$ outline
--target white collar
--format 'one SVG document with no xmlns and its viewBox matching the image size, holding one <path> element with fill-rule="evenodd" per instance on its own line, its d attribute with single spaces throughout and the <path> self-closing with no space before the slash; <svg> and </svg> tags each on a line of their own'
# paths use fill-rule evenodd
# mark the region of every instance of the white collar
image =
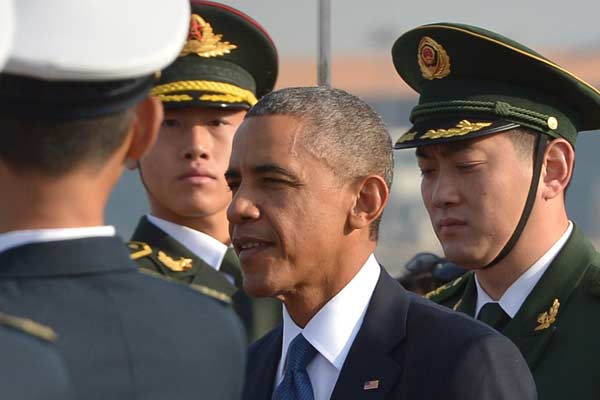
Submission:
<svg viewBox="0 0 600 400">
<path fill-rule="evenodd" d="M 363 266 L 351 281 L 316 314 L 303 329 L 297 326 L 288 314 L 287 310 L 283 306 L 283 337 L 282 350 L 276 382 L 283 376 L 286 355 L 289 343 L 301 332 L 310 344 L 339 371 L 342 367 L 352 344 L 360 328 L 369 303 L 381 272 L 380 267 L 372 253 Z"/>
<path fill-rule="evenodd" d="M 498 301 L 502 309 L 513 319 L 533 289 L 537 284 L 551 263 L 560 251 L 568 239 L 573 229 L 573 224 L 569 220 L 569 225 L 564 233 L 552 247 L 528 269 L 507 289 Z M 475 316 L 477 317 L 482 307 L 489 302 L 495 302 L 481 287 L 476 275 L 475 279 L 477 291 L 477 300 Z"/>
<path fill-rule="evenodd" d="M 10 231 L 0 235 L 0 253 L 11 248 L 33 243 L 78 239 L 93 237 L 110 237 L 115 236 L 116 232 L 114 226 L 96 226 L 92 227 L 60 228 L 42 229 L 20 230 Z"/>
<path fill-rule="evenodd" d="M 148 220 L 153 224 L 174 238 L 211 267 L 218 271 L 220 267 L 228 247 L 224 244 L 216 239 L 204 233 L 185 226 L 179 225 L 152 215 L 147 215 Z"/>
</svg>

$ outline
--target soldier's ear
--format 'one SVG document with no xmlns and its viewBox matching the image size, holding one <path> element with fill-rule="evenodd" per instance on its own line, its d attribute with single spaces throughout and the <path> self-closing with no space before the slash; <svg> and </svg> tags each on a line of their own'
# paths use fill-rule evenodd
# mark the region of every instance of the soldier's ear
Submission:
<svg viewBox="0 0 600 400">
<path fill-rule="evenodd" d="M 157 137 L 163 117 L 163 106 L 159 99 L 152 97 L 148 97 L 138 104 L 134 110 L 135 115 L 133 119 L 131 128 L 132 132 L 131 140 L 127 154 L 127 167 L 131 169 L 130 166 L 137 167 L 137 162 L 151 147 L 154 143 Z"/>
<path fill-rule="evenodd" d="M 357 189 L 354 203 L 349 218 L 349 226 L 353 229 L 361 229 L 368 228 L 374 221 L 380 217 L 389 198 L 389 189 L 385 181 L 381 176 L 375 175 L 370 175 L 357 182 Z"/>
<path fill-rule="evenodd" d="M 544 167 L 542 171 L 541 182 L 541 195 L 544 200 L 549 200 L 563 194 L 571 179 L 574 167 L 575 154 L 572 145 L 565 139 L 559 138 L 553 140 L 546 145 L 544 160 Z"/>
</svg>

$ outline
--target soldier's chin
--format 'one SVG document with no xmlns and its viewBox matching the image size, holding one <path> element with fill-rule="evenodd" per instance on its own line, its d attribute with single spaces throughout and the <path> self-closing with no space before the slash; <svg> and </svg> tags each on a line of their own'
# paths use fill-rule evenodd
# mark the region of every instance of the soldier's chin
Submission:
<svg viewBox="0 0 600 400">
<path fill-rule="evenodd" d="M 463 249 L 460 250 L 452 247 L 453 246 L 444 246 L 444 255 L 449 261 L 462 267 L 469 270 L 475 270 L 483 268 L 487 264 L 486 260 L 478 256 L 472 252 L 466 251 Z"/>
</svg>

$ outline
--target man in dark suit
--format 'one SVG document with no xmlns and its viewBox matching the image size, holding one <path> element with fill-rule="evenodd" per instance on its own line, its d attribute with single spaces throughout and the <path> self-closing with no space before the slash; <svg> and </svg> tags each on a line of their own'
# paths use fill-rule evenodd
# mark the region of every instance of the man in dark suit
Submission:
<svg viewBox="0 0 600 400">
<path fill-rule="evenodd" d="M 276 48 L 266 31 L 248 16 L 228 6 L 210 1 L 192 0 L 191 5 L 191 17 L 188 38 L 177 60 L 162 72 L 151 93 L 160 99 L 165 109 L 165 115 L 156 144 L 136 165 L 148 196 L 151 213 L 141 218 L 132 237 L 130 246 L 138 265 L 216 296 L 232 304 L 245 325 L 249 341 L 258 338 L 280 322 L 280 304 L 270 299 L 257 299 L 253 301 L 241 290 L 242 280 L 238 259 L 230 245 L 226 212 L 231 196 L 223 176 L 230 156 L 232 139 L 247 110 L 263 95 L 272 90 L 277 78 L 278 62 Z"/>
<path fill-rule="evenodd" d="M 81 2 L 75 7 L 71 0 L 44 2 L 25 0 L 16 3 L 16 40 L 0 80 L 0 249 L 0 309 L 51 326 L 57 333 L 56 347 L 65 364 L 76 399 L 238 399 L 241 391 L 245 344 L 242 328 L 235 315 L 216 300 L 200 294 L 190 288 L 140 273 L 123 241 L 115 235 L 114 227 L 103 225 L 103 206 L 128 161 L 138 160 L 155 140 L 162 117 L 161 102 L 148 96 L 156 72 L 174 60 L 187 34 L 189 7 L 187 0 L 156 1 L 130 0 L 125 8 L 121 1 Z"/>
<path fill-rule="evenodd" d="M 511 342 L 479 322 L 436 305 L 404 290 L 377 262 L 373 254 L 377 243 L 378 225 L 387 200 L 392 179 L 393 161 L 390 137 L 380 117 L 361 100 L 341 90 L 320 87 L 285 89 L 269 94 L 250 110 L 235 136 L 229 168 L 225 175 L 234 195 L 228 213 L 230 232 L 244 272 L 244 287 L 250 295 L 274 297 L 284 303 L 283 326 L 275 329 L 250 347 L 243 399 L 359 399 L 363 398 L 396 399 L 536 399 L 536 393 L 532 378 L 522 357 Z"/>
<path fill-rule="evenodd" d="M 0 313 L 0 385 L 2 397 L 8 399 L 31 400 L 68 400 L 72 398 L 68 375 L 63 362 L 53 347 L 56 335 L 52 329 L 30 320 L 21 318 L 11 315 Z"/>
<path fill-rule="evenodd" d="M 575 158 L 574 148 L 578 132 L 600 128 L 600 91 L 534 51 L 501 35 L 473 26 L 444 23 L 418 27 L 399 37 L 392 51 L 395 65 L 402 78 L 422 96 L 410 115 L 414 126 L 396 142 L 396 148 L 415 148 L 422 175 L 421 186 L 423 201 L 446 257 L 468 269 L 468 273 L 427 295 L 434 301 L 486 322 L 512 340 L 522 352 L 534 376 L 541 399 L 595 399 L 600 397 L 600 374 L 593 366 L 600 355 L 600 349 L 595 343 L 600 333 L 600 324 L 596 316 L 600 310 L 600 256 L 586 237 L 569 218 L 565 205 L 566 192 L 574 170 Z"/>
</svg>

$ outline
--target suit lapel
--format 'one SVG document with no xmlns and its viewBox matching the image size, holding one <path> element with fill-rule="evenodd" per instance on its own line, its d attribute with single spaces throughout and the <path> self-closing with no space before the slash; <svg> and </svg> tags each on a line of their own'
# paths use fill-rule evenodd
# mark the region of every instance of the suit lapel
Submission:
<svg viewBox="0 0 600 400">
<path fill-rule="evenodd" d="M 267 336 L 256 348 L 250 350 L 251 356 L 249 357 L 246 374 L 246 384 L 243 391 L 243 400 L 270 400 L 271 398 L 275 382 L 275 377 L 281 353 L 283 335 L 281 326 Z"/>
<path fill-rule="evenodd" d="M 175 272 L 168 268 L 157 258 L 155 260 L 155 265 L 157 265 L 161 273 L 174 279 L 191 284 L 198 284 L 231 296 L 235 293 L 236 289 L 227 279 L 224 275 L 212 268 L 200 258 L 174 238 L 153 224 L 144 216 L 140 220 L 131 240 L 138 241 L 146 243 L 156 250 L 152 257 L 157 257 L 158 252 L 161 251 L 173 259 L 187 258 L 192 260 L 192 268 L 186 271 L 179 272 Z"/>
<path fill-rule="evenodd" d="M 591 261 L 595 254 L 594 247 L 575 226 L 572 235 L 525 301 L 513 320 L 508 324 L 502 333 L 508 337 L 516 344 L 523 354 L 530 368 L 534 368 L 553 335 L 560 327 L 561 309 L 567 306 L 570 297 L 589 267 Z"/>
<path fill-rule="evenodd" d="M 407 311 L 409 302 L 408 296 L 398 283 L 389 276 L 382 267 L 381 274 L 366 313 L 361 327 L 345 361 L 331 397 L 332 400 L 353 399 L 384 399 L 397 382 L 401 372 L 401 367 L 393 357 L 394 352 L 398 350 L 398 345 L 405 336 Z"/>
</svg>

